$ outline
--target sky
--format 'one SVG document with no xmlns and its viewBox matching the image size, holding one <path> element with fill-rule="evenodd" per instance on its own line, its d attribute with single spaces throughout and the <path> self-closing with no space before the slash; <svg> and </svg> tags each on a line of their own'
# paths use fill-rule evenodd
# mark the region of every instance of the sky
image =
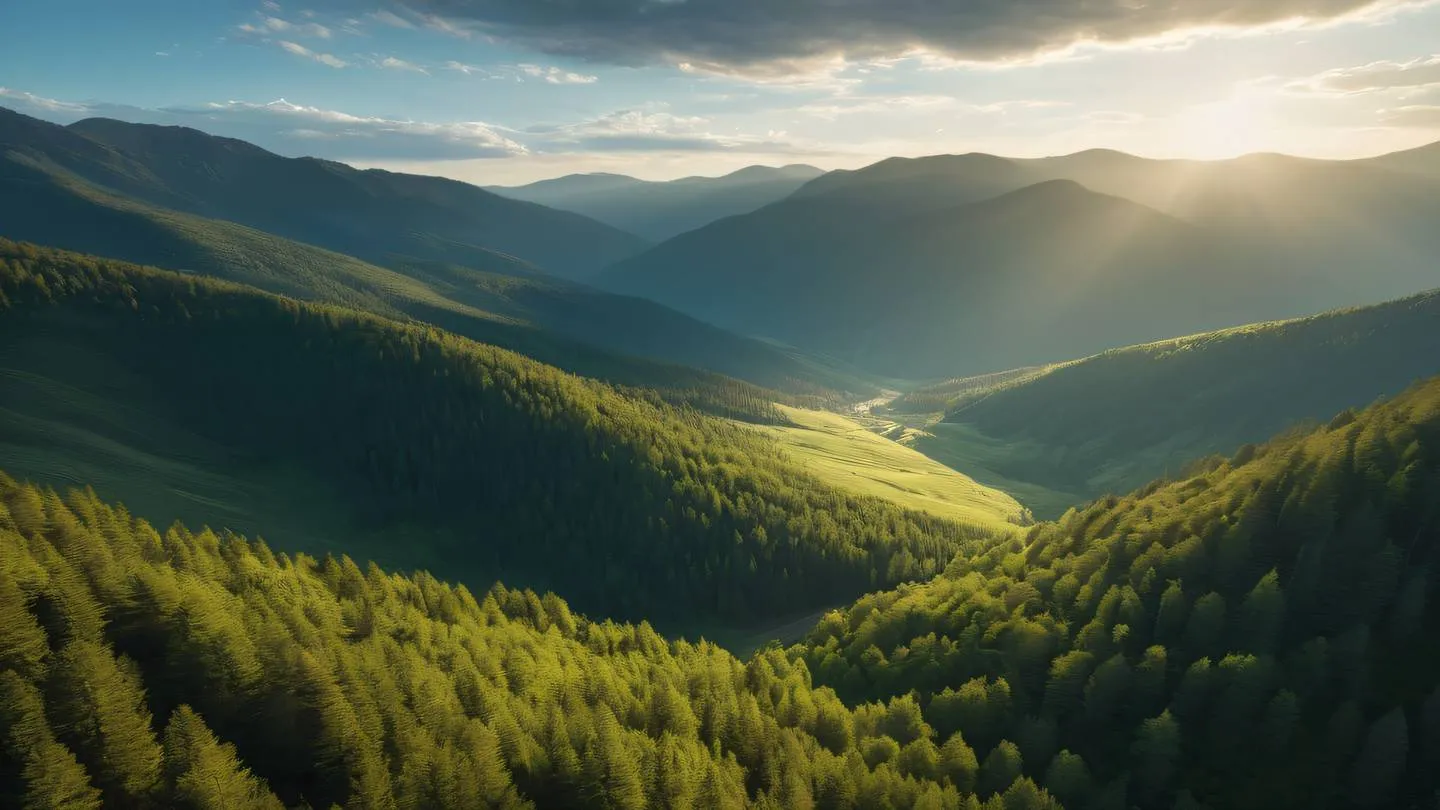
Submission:
<svg viewBox="0 0 1440 810">
<path fill-rule="evenodd" d="M 1101 146 L 1153 157 L 1223 158 L 1260 150 L 1336 158 L 1368 156 L 1440 140 L 1440 3 L 1347 0 L 406 0 L 16 0 L 0 3 L 0 106 L 63 124 L 91 116 L 186 126 L 251 141 L 284 155 L 316 155 L 357 165 L 448 176 L 483 185 L 517 184 L 575 172 L 613 171 L 650 179 L 722 174 L 748 165 L 806 163 L 828 169 L 858 167 L 886 157 L 979 151 L 1018 157 L 1063 154 Z"/>
</svg>

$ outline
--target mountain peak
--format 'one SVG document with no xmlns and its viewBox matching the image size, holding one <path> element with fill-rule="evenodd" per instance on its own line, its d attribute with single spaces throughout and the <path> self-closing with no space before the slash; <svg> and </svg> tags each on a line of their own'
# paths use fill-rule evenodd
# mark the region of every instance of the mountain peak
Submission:
<svg viewBox="0 0 1440 810">
<path fill-rule="evenodd" d="M 66 129 L 126 151 L 146 151 L 157 148 L 171 150 L 181 149 L 191 154 L 206 149 L 255 156 L 281 157 L 247 141 L 210 134 L 187 126 L 134 123 L 100 117 L 92 117 L 71 123 Z"/>
</svg>

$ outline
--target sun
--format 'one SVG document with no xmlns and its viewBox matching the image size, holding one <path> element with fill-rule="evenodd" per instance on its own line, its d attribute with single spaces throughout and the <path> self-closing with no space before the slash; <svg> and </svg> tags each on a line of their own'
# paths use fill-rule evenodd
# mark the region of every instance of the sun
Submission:
<svg viewBox="0 0 1440 810">
<path fill-rule="evenodd" d="M 1175 152 L 1199 159 L 1223 159 L 1275 148 L 1283 124 L 1276 115 L 1267 96 L 1254 92 L 1238 92 L 1220 100 L 1194 105 L 1183 110 L 1173 121 L 1170 141 Z"/>
</svg>

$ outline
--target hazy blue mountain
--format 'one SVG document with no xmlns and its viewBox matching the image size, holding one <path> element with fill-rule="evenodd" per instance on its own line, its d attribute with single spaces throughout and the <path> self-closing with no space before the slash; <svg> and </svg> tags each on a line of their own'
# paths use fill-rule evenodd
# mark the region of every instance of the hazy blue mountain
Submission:
<svg viewBox="0 0 1440 810">
<path fill-rule="evenodd" d="M 221 219 L 201 216 L 145 201 L 147 197 L 181 206 L 187 203 L 160 176 L 125 153 L 99 144 L 68 129 L 17 116 L 0 137 L 0 235 L 135 262 L 222 278 L 302 299 L 334 303 L 396 318 L 425 320 L 474 339 L 509 348 L 573 372 L 622 384 L 670 391 L 695 402 L 739 399 L 761 403 L 777 395 L 735 382 L 740 380 L 792 394 L 831 396 L 834 389 L 868 391 L 864 381 L 795 358 L 773 346 L 726 331 L 650 301 L 610 293 L 554 277 L 517 258 L 483 248 L 432 243 L 434 260 L 389 255 L 383 265 Z M 242 153 L 256 149 L 240 141 L 227 141 L 224 148 Z M 84 180 L 81 173 L 104 178 L 105 186 Z"/>
<path fill-rule="evenodd" d="M 507 253 L 562 276 L 581 277 L 644 248 L 644 240 L 578 215 L 511 200 L 454 180 L 352 168 L 343 164 L 310 158 L 284 158 L 247 143 L 186 128 L 133 124 L 107 119 L 87 119 L 63 128 L 5 110 L 0 113 L 0 144 L 13 161 L 22 159 L 140 201 L 183 212 L 235 222 L 289 238 L 382 263 L 396 256 L 464 262 L 478 251 Z"/>
<path fill-rule="evenodd" d="M 733 215 L 748 213 L 789 196 L 806 183 L 824 174 L 820 169 L 805 165 L 777 167 L 752 166 L 721 177 L 688 177 L 666 182 L 646 181 L 615 174 L 577 174 L 517 187 L 489 187 L 495 193 L 581 214 L 658 242 Z"/>
<path fill-rule="evenodd" d="M 1111 346 L 1393 298 L 1440 284 L 1440 228 L 1440 180 L 1359 164 L 1263 155 L 1214 162 L 1149 160 L 1111 151 L 1094 150 L 1056 158 L 1013 160 L 978 154 L 887 160 L 857 171 L 827 173 L 779 203 L 687 233 L 603 271 L 598 281 L 614 289 L 653 298 L 716 323 L 836 356 L 878 374 L 921 377 L 977 373 L 1046 362 Z"/>
</svg>

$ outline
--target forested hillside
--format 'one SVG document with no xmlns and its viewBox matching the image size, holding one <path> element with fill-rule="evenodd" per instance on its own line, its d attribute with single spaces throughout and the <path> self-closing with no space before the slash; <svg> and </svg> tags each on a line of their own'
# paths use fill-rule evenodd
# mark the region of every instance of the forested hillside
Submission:
<svg viewBox="0 0 1440 810">
<path fill-rule="evenodd" d="M 168 194 L 146 165 L 64 128 L 0 111 L 0 236 L 237 281 L 286 295 L 436 323 L 458 334 L 505 347 L 573 372 L 625 385 L 662 389 L 669 398 L 713 406 L 725 389 L 746 387 L 715 375 L 724 375 L 792 395 L 835 398 L 839 391 L 866 392 L 864 381 L 799 362 L 771 346 L 733 334 L 651 302 L 610 294 L 549 276 L 529 263 L 478 245 L 460 246 L 432 240 L 413 249 L 420 256 L 382 253 L 371 262 L 287 238 L 226 220 L 250 221 L 220 206 L 201 205 L 194 196 Z M 187 143 L 189 149 L 264 158 L 278 188 L 303 182 L 309 163 L 278 158 L 242 142 L 153 128 Z M 234 193 L 233 185 L 253 182 L 249 171 L 232 166 L 193 193 Z M 374 195 L 360 188 L 331 190 L 369 200 Z M 355 246 L 331 240 L 315 242 L 343 249 Z M 201 168 L 181 161 L 186 172 Z M 751 390 L 753 398 L 774 396 Z"/>
<path fill-rule="evenodd" d="M 231 481 L 222 494 L 251 497 L 261 528 L 283 548 L 287 536 L 312 537 L 317 522 L 355 535 L 346 549 L 401 567 L 437 567 L 459 580 L 544 582 L 593 615 L 663 618 L 672 630 L 697 617 L 742 623 L 815 609 L 878 587 L 932 575 L 963 545 L 990 533 L 826 487 L 786 462 L 773 443 L 730 423 L 616 392 L 508 352 L 427 328 L 345 310 L 296 302 L 232 284 L 8 244 L 0 280 L 0 344 L 7 457 L 50 480 L 94 481 L 100 473 L 135 493 L 137 512 L 162 518 L 205 514 L 197 488 L 218 474 Z M 176 464 L 199 464 L 197 473 L 174 474 Z M 296 503 L 301 492 L 314 492 L 314 504 Z"/>
<path fill-rule="evenodd" d="M 340 163 L 309 158 L 283 158 L 246 142 L 213 136 L 193 129 L 136 124 L 96 117 L 61 128 L 3 110 L 0 114 L 0 143 L 26 156 L 54 163 L 75 176 L 115 192 L 167 208 L 238 223 L 382 264 L 396 256 L 469 263 L 475 254 L 489 249 L 515 256 L 562 276 L 581 277 L 646 247 L 645 240 L 578 215 L 505 198 L 452 179 L 356 169 Z M 98 153 L 79 141 L 100 147 Z"/>
<path fill-rule="evenodd" d="M 1322 420 L 1345 408 L 1361 407 L 1402 390 L 1417 380 L 1440 374 L 1440 293 L 1432 292 L 1377 306 L 1342 310 L 1297 320 L 1262 324 L 1114 350 L 1009 381 L 977 397 L 958 397 L 949 403 L 946 423 L 932 428 L 942 443 L 953 425 L 981 433 L 1012 448 L 1009 457 L 993 464 L 1002 475 L 1093 494 L 1127 490 L 1211 453 L 1230 454 L 1246 442 L 1257 442 L 1305 420 Z"/>
<path fill-rule="evenodd" d="M 478 597 L 426 574 L 407 577 L 359 567 L 349 558 L 278 554 L 261 542 L 173 526 L 163 532 L 86 492 L 63 499 L 0 475 L 0 804 L 6 807 L 255 809 L 288 807 L 439 808 L 980 808 L 974 794 L 995 780 L 961 736 L 938 737 L 909 698 L 850 709 L 829 689 L 813 689 L 806 667 L 772 650 L 744 664 L 709 643 L 666 642 L 648 626 L 591 622 L 573 613 L 561 598 L 497 586 Z M 986 810 L 1058 807 L 1023 776 L 1007 783 Z"/>
<path fill-rule="evenodd" d="M 1318 430 L 1250 447 L 1186 476 L 1092 504 L 1003 545 L 958 557 L 936 581 L 864 597 L 852 607 L 830 614 L 791 655 L 848 702 L 912 695 L 939 736 L 960 732 L 979 758 L 982 789 L 1028 774 L 1070 807 L 1127 808 L 1425 807 L 1434 799 L 1440 742 L 1440 647 L 1434 634 L 1440 533 L 1440 378 L 1358 414 L 1346 411 Z"/>
</svg>

